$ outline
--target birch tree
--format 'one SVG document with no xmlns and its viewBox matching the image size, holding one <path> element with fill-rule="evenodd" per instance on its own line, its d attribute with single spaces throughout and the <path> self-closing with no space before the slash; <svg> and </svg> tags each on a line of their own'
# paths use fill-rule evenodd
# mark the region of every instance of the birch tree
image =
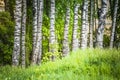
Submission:
<svg viewBox="0 0 120 80">
<path fill-rule="evenodd" d="M 25 51 L 26 53 L 25 46 L 25 42 L 26 28 L 26 13 L 27 15 L 26 10 L 27 10 L 26 7 L 26 0 L 23 0 L 22 3 L 22 7 L 23 5 L 22 10 L 22 34 L 20 35 L 22 35 L 21 39 L 22 37 L 21 41 L 22 39 L 21 44 L 21 56 L 22 60 L 21 63 L 22 67 L 25 67 Z"/>
<path fill-rule="evenodd" d="M 38 28 L 37 33 L 38 31 L 37 36 L 37 42 L 35 51 L 37 54 L 37 64 L 40 64 L 41 60 L 42 52 L 42 24 L 43 10 L 43 0 L 39 0 L 38 11 L 38 26 L 37 30 Z"/>
<path fill-rule="evenodd" d="M 70 15 L 70 8 L 68 7 L 67 6 L 66 15 L 64 28 L 64 32 L 63 45 L 63 56 L 67 56 L 69 52 L 69 38 L 68 40 L 69 29 Z"/>
<path fill-rule="evenodd" d="M 73 25 L 74 23 L 73 28 L 72 41 L 72 49 L 73 51 L 79 48 L 79 44 L 78 35 L 78 14 L 79 6 L 81 5 L 77 4 L 74 8 L 74 21 Z"/>
<path fill-rule="evenodd" d="M 33 0 L 33 48 L 32 59 L 32 63 L 33 65 L 36 64 L 37 59 L 37 55 L 38 55 L 35 51 L 37 39 L 37 28 L 38 22 L 37 24 L 38 20 L 37 17 L 38 19 L 38 13 L 37 15 L 38 11 L 37 9 L 39 9 L 37 7 L 38 3 L 37 5 L 37 0 Z"/>
<path fill-rule="evenodd" d="M 14 38 L 14 45 L 12 57 L 12 65 L 14 66 L 18 66 L 19 64 L 20 50 L 20 42 L 21 28 L 21 18 L 22 14 L 21 11 L 22 7 L 21 9 L 22 5 L 22 0 L 16 0 L 15 3 L 16 1 L 15 10 L 15 25 Z"/>
<path fill-rule="evenodd" d="M 98 26 L 97 33 L 97 34 L 96 38 L 97 36 L 96 40 L 97 38 L 96 46 L 100 48 L 103 48 L 103 36 L 104 32 L 105 22 L 107 10 L 107 6 L 108 0 L 102 0 L 101 9 L 98 10 L 100 11 L 98 11 L 100 15 L 99 18 Z"/>
<path fill-rule="evenodd" d="M 49 43 L 49 52 L 52 52 L 53 54 L 51 58 L 53 61 L 55 57 L 56 56 L 53 56 L 55 52 L 55 47 L 56 43 L 55 36 L 55 0 L 50 0 L 50 6 L 51 4 L 50 9 L 50 30 Z"/>
<path fill-rule="evenodd" d="M 115 33 L 116 23 L 117 14 L 118 6 L 118 0 L 115 0 L 114 9 L 114 11 L 112 21 L 112 28 L 110 40 L 110 48 L 113 48 L 114 40 Z"/>
<path fill-rule="evenodd" d="M 82 23 L 81 36 L 81 48 L 84 48 L 82 49 L 87 48 L 87 44 L 88 30 L 88 0 L 84 0 L 83 5 L 82 18 Z"/>
</svg>

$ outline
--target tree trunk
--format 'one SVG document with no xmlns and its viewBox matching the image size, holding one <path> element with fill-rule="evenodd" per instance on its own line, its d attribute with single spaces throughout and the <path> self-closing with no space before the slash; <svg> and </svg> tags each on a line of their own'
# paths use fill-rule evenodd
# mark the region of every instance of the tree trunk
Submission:
<svg viewBox="0 0 120 80">
<path fill-rule="evenodd" d="M 39 54 L 35 53 L 36 44 L 37 40 L 37 28 L 38 22 L 37 24 L 38 20 L 37 17 L 38 19 L 38 13 L 37 15 L 38 11 L 37 9 L 39 9 L 37 7 L 38 3 L 37 5 L 37 0 L 33 0 L 33 49 L 32 62 L 33 65 L 36 64 L 37 59 L 37 55 Z"/>
<path fill-rule="evenodd" d="M 79 6 L 79 4 L 75 6 L 74 11 L 74 23 L 73 28 L 72 41 L 72 50 L 74 51 L 78 49 L 79 48 L 79 44 L 78 33 L 78 12 L 80 4 Z"/>
<path fill-rule="evenodd" d="M 112 23 L 112 28 L 110 41 L 110 48 L 113 48 L 114 42 L 113 44 L 114 40 L 115 32 L 116 24 L 116 20 L 118 7 L 118 0 L 115 0 L 114 13 L 112 20 L 113 20 Z"/>
<path fill-rule="evenodd" d="M 99 12 L 99 19 L 97 33 L 97 41 L 96 46 L 100 48 L 103 48 L 103 39 L 104 29 L 106 16 L 107 10 L 107 4 L 108 0 L 102 0 L 101 10 L 100 8 L 98 12 Z"/>
<path fill-rule="evenodd" d="M 38 26 L 37 30 L 38 28 L 37 38 L 37 42 L 36 46 L 35 53 L 37 53 L 37 64 L 40 64 L 41 60 L 42 50 L 42 24 L 43 10 L 43 0 L 39 0 L 38 11 Z"/>
<path fill-rule="evenodd" d="M 53 54 L 51 58 L 53 61 L 55 57 L 56 56 L 53 56 L 56 50 L 55 48 L 56 44 L 55 35 L 55 0 L 51 0 L 51 1 L 50 5 L 51 3 L 50 9 L 50 31 L 49 44 L 49 52 L 52 52 Z"/>
<path fill-rule="evenodd" d="M 89 40 L 89 44 L 90 48 L 93 48 L 93 32 L 94 24 L 93 15 L 94 17 L 93 13 L 94 9 L 93 4 L 94 6 L 94 0 L 91 0 L 90 3 L 90 13 L 91 11 L 90 16 L 90 27 L 89 31 L 90 33 Z"/>
<path fill-rule="evenodd" d="M 113 10 L 114 12 L 113 8 L 114 6 L 113 5 L 114 3 L 113 2 L 115 1 L 109 0 L 110 8 L 110 13 L 112 21 L 113 19 L 113 12 L 114 14 Z"/>
<path fill-rule="evenodd" d="M 5 6 L 5 11 L 9 11 L 9 0 L 4 0 Z"/>
<path fill-rule="evenodd" d="M 66 11 L 66 16 L 64 28 L 64 33 L 63 46 L 63 57 L 67 56 L 69 52 L 69 40 L 68 39 L 69 29 L 70 15 L 70 8 L 68 7 Z"/>
<path fill-rule="evenodd" d="M 20 50 L 20 42 L 21 28 L 21 17 L 22 15 L 21 10 L 22 4 L 22 0 L 16 0 L 15 11 L 15 25 L 14 38 L 14 47 L 12 57 L 12 65 L 14 66 L 18 66 L 19 64 Z"/>
<path fill-rule="evenodd" d="M 27 15 L 26 10 L 27 10 L 26 7 L 26 0 L 23 0 L 22 3 L 23 4 L 22 7 L 23 5 L 22 10 L 22 37 L 21 41 L 22 39 L 21 44 L 21 54 L 22 62 L 21 63 L 22 67 L 25 67 L 26 63 L 25 65 L 25 50 L 26 52 L 25 46 L 25 42 L 26 28 L 26 13 Z"/>
<path fill-rule="evenodd" d="M 81 36 L 81 47 L 82 49 L 87 48 L 87 44 L 88 30 L 88 0 L 84 0 L 83 8 L 82 19 L 82 23 Z"/>
</svg>

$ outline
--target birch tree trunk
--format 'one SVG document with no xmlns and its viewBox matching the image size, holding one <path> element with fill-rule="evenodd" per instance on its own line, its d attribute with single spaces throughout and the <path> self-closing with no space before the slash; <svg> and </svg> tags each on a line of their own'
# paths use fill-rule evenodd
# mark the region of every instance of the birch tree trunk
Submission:
<svg viewBox="0 0 120 80">
<path fill-rule="evenodd" d="M 37 53 L 35 53 L 36 44 L 37 40 L 37 28 L 38 22 L 37 24 L 38 20 L 38 18 L 37 20 L 38 16 L 37 12 L 38 13 L 37 7 L 38 3 L 37 5 L 37 0 L 33 0 L 33 48 L 32 61 L 32 65 L 36 64 L 37 58 Z"/>
<path fill-rule="evenodd" d="M 110 48 L 113 48 L 114 44 L 114 38 L 115 34 L 116 22 L 117 13 L 118 7 L 118 0 L 115 0 L 114 12 L 112 20 L 112 28 L 110 40 Z"/>
<path fill-rule="evenodd" d="M 22 39 L 21 44 L 21 56 L 22 60 L 21 63 L 22 67 L 25 67 L 25 50 L 26 52 L 25 46 L 25 42 L 26 28 L 26 13 L 27 15 L 26 10 L 27 10 L 26 7 L 26 0 L 23 0 L 22 3 L 23 4 L 22 7 L 23 5 L 22 10 L 22 34 L 20 35 L 22 35 L 21 39 L 22 37 L 21 41 Z"/>
<path fill-rule="evenodd" d="M 70 15 L 70 8 L 68 7 L 66 11 L 66 16 L 64 28 L 64 32 L 63 45 L 63 57 L 67 56 L 69 52 L 69 40 L 68 39 L 69 29 Z"/>
<path fill-rule="evenodd" d="M 90 27 L 89 31 L 90 33 L 89 40 L 89 44 L 90 48 L 93 48 L 93 30 L 94 26 L 93 13 L 94 9 L 93 4 L 94 6 L 94 0 L 91 0 L 90 3 L 90 13 L 91 11 L 90 16 Z"/>
<path fill-rule="evenodd" d="M 12 57 L 12 65 L 14 66 L 18 66 L 19 64 L 20 50 L 20 42 L 21 28 L 21 17 L 22 15 L 21 10 L 22 4 L 22 0 L 16 0 L 15 11 L 15 25 L 14 38 L 14 47 Z"/>
<path fill-rule="evenodd" d="M 100 48 L 103 48 L 103 36 L 104 32 L 105 22 L 107 10 L 107 6 L 108 0 L 102 0 L 101 10 L 100 8 L 99 11 L 98 11 L 100 15 L 98 24 L 97 35 L 97 39 L 96 37 L 97 41 L 96 46 Z"/>
<path fill-rule="evenodd" d="M 82 19 L 82 23 L 81 36 L 81 47 L 82 49 L 87 48 L 87 43 L 88 31 L 88 27 L 89 29 L 88 24 L 88 0 L 84 0 L 83 6 Z"/>
<path fill-rule="evenodd" d="M 50 5 L 51 3 L 50 10 L 50 31 L 49 44 L 49 52 L 52 52 L 53 54 L 54 55 L 55 51 L 56 51 L 55 47 L 56 43 L 55 36 L 55 0 L 51 0 Z M 54 60 L 55 56 L 54 56 L 52 56 L 51 59 Z"/>
<path fill-rule="evenodd" d="M 79 6 L 81 5 L 77 4 L 74 9 L 74 23 L 73 28 L 72 41 L 72 50 L 74 51 L 78 49 L 79 48 L 79 44 L 78 33 L 78 14 Z"/>
<path fill-rule="evenodd" d="M 37 42 L 35 51 L 38 55 L 37 56 L 37 64 L 40 64 L 41 60 L 42 50 L 42 24 L 43 10 L 43 0 L 39 0 L 39 2 L 38 9 L 39 7 L 38 12 L 38 26 L 37 30 L 38 28 L 37 38 Z"/>
</svg>

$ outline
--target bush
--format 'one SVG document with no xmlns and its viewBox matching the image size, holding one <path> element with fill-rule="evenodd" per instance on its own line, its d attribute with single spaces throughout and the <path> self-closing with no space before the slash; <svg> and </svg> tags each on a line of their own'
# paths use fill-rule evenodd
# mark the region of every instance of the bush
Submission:
<svg viewBox="0 0 120 80">
<path fill-rule="evenodd" d="M 10 14 L 7 12 L 0 12 L 0 65 L 11 64 L 11 58 L 13 46 L 13 42 L 14 30 L 14 24 L 11 20 Z"/>
</svg>

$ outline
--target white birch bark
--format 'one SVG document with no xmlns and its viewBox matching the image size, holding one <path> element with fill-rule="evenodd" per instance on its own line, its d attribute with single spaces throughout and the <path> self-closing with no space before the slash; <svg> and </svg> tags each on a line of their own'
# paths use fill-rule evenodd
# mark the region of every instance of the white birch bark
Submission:
<svg viewBox="0 0 120 80">
<path fill-rule="evenodd" d="M 15 11 L 15 25 L 14 38 L 14 47 L 12 57 L 12 65 L 14 66 L 18 66 L 19 64 L 20 50 L 20 42 L 21 28 L 21 17 L 22 15 L 21 10 L 22 4 L 22 0 L 16 0 Z"/>
<path fill-rule="evenodd" d="M 70 15 L 70 8 L 68 7 L 66 11 L 66 16 L 64 28 L 64 33 L 63 46 L 63 55 L 64 57 L 68 55 L 69 51 L 69 38 L 68 40 L 69 29 Z"/>
<path fill-rule="evenodd" d="M 112 20 L 113 18 L 112 23 L 112 28 L 110 40 L 110 48 L 113 48 L 114 44 L 114 38 L 115 34 L 116 22 L 117 15 L 118 5 L 118 0 L 115 0 L 114 12 L 113 16 Z"/>
<path fill-rule="evenodd" d="M 37 40 L 37 28 L 38 22 L 37 24 L 38 20 L 37 17 L 38 19 L 38 13 L 37 15 L 38 11 L 37 4 L 38 6 L 37 1 L 38 0 L 33 0 L 33 48 L 32 61 L 32 65 L 36 64 L 37 58 L 37 53 L 35 53 L 36 44 Z"/>
<path fill-rule="evenodd" d="M 82 19 L 82 23 L 81 36 L 81 47 L 82 49 L 87 48 L 87 44 L 88 32 L 88 27 L 89 29 L 88 24 L 88 0 L 84 0 L 83 8 Z"/>
<path fill-rule="evenodd" d="M 73 28 L 72 41 L 72 51 L 74 51 L 78 49 L 79 48 L 79 44 L 78 33 L 78 14 L 79 6 L 81 5 L 77 4 L 74 9 L 74 21 L 73 25 L 74 23 Z"/>
<path fill-rule="evenodd" d="M 103 38 L 104 32 L 105 22 L 107 10 L 107 6 L 108 0 L 102 0 L 102 3 L 101 8 L 99 12 L 100 12 L 99 22 L 98 23 L 97 36 L 96 35 L 97 39 L 96 37 L 97 41 L 96 46 L 99 48 L 103 48 Z"/>
<path fill-rule="evenodd" d="M 50 3 L 51 4 L 50 9 L 50 30 L 49 43 L 49 52 L 52 52 L 53 54 L 54 55 L 56 42 L 55 37 L 55 0 L 51 0 Z M 52 55 L 51 59 L 54 60 L 55 56 L 53 56 Z"/>
<path fill-rule="evenodd" d="M 40 64 L 41 63 L 42 49 L 42 24 L 43 10 L 43 0 L 39 0 L 38 11 L 38 25 L 37 30 L 38 28 L 37 33 L 37 42 L 36 46 L 35 53 L 37 53 L 37 62 L 35 63 Z"/>
</svg>

